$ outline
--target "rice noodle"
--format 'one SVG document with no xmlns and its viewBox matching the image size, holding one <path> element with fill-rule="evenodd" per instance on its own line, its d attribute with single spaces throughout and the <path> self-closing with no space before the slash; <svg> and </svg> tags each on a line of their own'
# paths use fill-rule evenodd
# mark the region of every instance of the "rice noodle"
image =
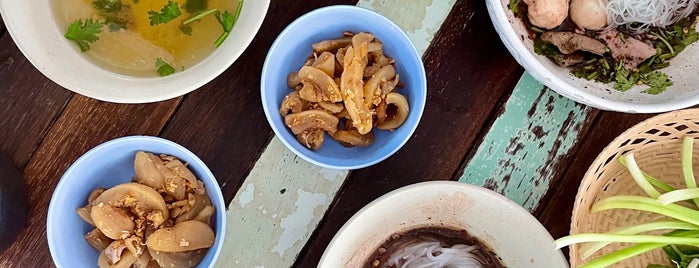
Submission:
<svg viewBox="0 0 699 268">
<path fill-rule="evenodd" d="M 607 9 L 609 16 L 609 23 L 607 30 L 615 29 L 620 26 L 625 25 L 632 31 L 636 33 L 643 33 L 649 26 L 660 27 L 665 27 L 673 24 L 679 20 L 688 16 L 695 10 L 699 0 L 610 0 L 607 5 Z"/>
<path fill-rule="evenodd" d="M 419 242 L 405 246 L 402 250 L 395 253 L 388 259 L 387 263 L 398 268 L 482 268 L 483 266 L 478 257 L 470 252 L 479 248 L 475 244 L 473 246 L 458 244 L 448 247 L 443 247 L 439 242 L 429 241 L 424 242 Z"/>
</svg>

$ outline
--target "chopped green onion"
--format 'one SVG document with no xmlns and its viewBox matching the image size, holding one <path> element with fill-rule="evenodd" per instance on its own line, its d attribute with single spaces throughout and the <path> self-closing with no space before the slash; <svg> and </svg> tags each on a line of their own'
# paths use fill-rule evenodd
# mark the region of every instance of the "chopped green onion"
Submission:
<svg viewBox="0 0 699 268">
<path fill-rule="evenodd" d="M 653 33 L 653 35 L 655 35 L 668 49 L 670 53 L 674 56 L 676 54 L 674 49 L 673 48 L 666 39 L 657 34 Z"/>
</svg>

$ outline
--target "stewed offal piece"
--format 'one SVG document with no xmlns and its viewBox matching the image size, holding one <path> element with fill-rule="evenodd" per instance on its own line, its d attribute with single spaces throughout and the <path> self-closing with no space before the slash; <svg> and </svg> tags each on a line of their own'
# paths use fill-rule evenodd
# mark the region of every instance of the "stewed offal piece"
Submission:
<svg viewBox="0 0 699 268">
<path fill-rule="evenodd" d="M 209 224 L 215 211 L 202 182 L 198 180 L 185 163 L 172 156 L 160 155 L 139 151 L 136 155 L 134 163 L 135 177 L 132 182 L 117 185 L 108 189 L 98 188 L 91 192 L 86 206 L 77 209 L 77 214 L 95 228 L 85 236 L 88 243 L 100 252 L 97 265 L 102 268 L 188 267 L 193 267 L 201 261 L 209 248 L 213 246 L 216 234 Z"/>
<path fill-rule="evenodd" d="M 287 85 L 293 89 L 281 102 L 280 113 L 284 118 L 285 123 L 301 143 L 309 149 L 316 150 L 322 146 L 326 132 L 334 140 L 346 147 L 363 147 L 371 145 L 375 141 L 374 128 L 392 131 L 399 127 L 406 121 L 409 111 L 409 105 L 407 99 L 395 89 L 401 87 L 394 60 L 384 54 L 382 43 L 370 33 L 347 33 L 341 38 L 321 41 L 312 45 L 313 51 L 299 71 L 290 73 L 287 78 Z"/>
</svg>

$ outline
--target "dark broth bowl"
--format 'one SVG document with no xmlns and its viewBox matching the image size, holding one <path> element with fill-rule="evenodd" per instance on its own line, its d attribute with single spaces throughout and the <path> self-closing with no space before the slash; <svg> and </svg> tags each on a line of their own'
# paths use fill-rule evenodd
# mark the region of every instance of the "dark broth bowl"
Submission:
<svg viewBox="0 0 699 268">
<path fill-rule="evenodd" d="M 263 67 L 261 83 L 261 94 L 263 107 L 269 123 L 277 136 L 295 154 L 312 163 L 323 167 L 335 169 L 357 169 L 375 164 L 389 157 L 404 145 L 417 127 L 425 105 L 427 89 L 424 67 L 419 54 L 406 34 L 394 23 L 380 14 L 360 7 L 339 5 L 321 8 L 306 14 L 294 21 L 279 35 L 269 51 Z M 306 59 L 312 52 L 311 44 L 324 40 L 340 38 L 347 31 L 356 33 L 361 32 L 370 32 L 383 43 L 384 53 L 395 60 L 396 71 L 405 87 L 397 90 L 406 97 L 410 106 L 409 114 L 404 124 L 394 131 L 374 130 L 376 137 L 375 142 L 367 147 L 345 148 L 327 135 L 320 150 L 312 151 L 297 141 L 295 136 L 284 123 L 284 118 L 280 115 L 279 110 L 283 98 L 293 90 L 287 86 L 287 75 L 300 69 Z"/>
<path fill-rule="evenodd" d="M 449 181 L 431 181 L 406 186 L 386 194 L 367 205 L 355 214 L 337 233 L 326 249 L 319 263 L 318 268 L 362 267 L 379 246 L 396 233 L 401 233 L 414 229 L 426 227 L 438 227 L 458 230 L 462 229 L 485 244 L 500 258 L 504 267 L 531 268 L 541 267 L 556 268 L 566 268 L 569 264 L 561 252 L 553 247 L 553 239 L 546 229 L 526 210 L 506 197 L 485 188 L 464 183 Z"/>
</svg>

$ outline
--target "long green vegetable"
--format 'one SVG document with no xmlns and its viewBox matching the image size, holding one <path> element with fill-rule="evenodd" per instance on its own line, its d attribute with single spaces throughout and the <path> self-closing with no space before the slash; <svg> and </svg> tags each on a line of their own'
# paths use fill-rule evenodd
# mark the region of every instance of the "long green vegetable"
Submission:
<svg viewBox="0 0 699 268">
<path fill-rule="evenodd" d="M 679 267 L 691 267 L 689 263 L 697 264 L 699 255 L 685 254 L 678 246 L 692 248 L 691 252 L 699 252 L 699 210 L 697 206 L 699 202 L 699 190 L 693 173 L 692 158 L 694 139 L 690 137 L 684 137 L 682 145 L 681 157 L 682 163 L 682 172 L 687 188 L 683 189 L 677 189 L 643 172 L 638 165 L 632 152 L 620 157 L 619 161 L 626 167 L 634 180 L 647 196 L 618 195 L 603 199 L 595 203 L 590 210 L 594 213 L 614 209 L 629 209 L 654 213 L 667 217 L 663 220 L 627 226 L 607 233 L 586 233 L 570 235 L 559 239 L 554 242 L 554 246 L 559 248 L 578 243 L 588 243 L 580 247 L 581 258 L 586 259 L 610 243 L 632 243 L 636 244 L 605 255 L 591 261 L 580 267 L 591 268 L 604 267 L 655 249 L 663 248 L 673 262 Z M 668 230 L 665 235 L 645 234 L 654 231 Z M 691 200 L 690 206 L 674 204 L 686 200 Z"/>
<path fill-rule="evenodd" d="M 643 173 L 643 174 L 648 182 L 649 182 L 655 187 L 664 192 L 668 192 L 674 190 L 675 190 L 675 188 L 664 182 L 644 172 Z M 624 157 L 619 157 L 618 160 L 621 164 L 628 168 Z"/>
<path fill-rule="evenodd" d="M 634 155 L 632 152 L 623 156 L 626 161 L 628 170 L 635 181 L 644 191 L 647 195 L 653 198 L 657 198 L 660 194 L 653 186 L 645 177 L 635 161 Z"/>
<path fill-rule="evenodd" d="M 627 226 L 610 232 L 610 234 L 621 234 L 630 235 L 661 230 L 672 230 L 676 229 L 691 230 L 695 230 L 699 231 L 699 226 L 676 220 L 665 220 L 663 221 L 659 221 Z M 580 254 L 582 259 L 586 259 L 590 257 L 599 250 L 611 242 L 599 242 L 597 243 L 589 243 L 580 247 Z"/>
<path fill-rule="evenodd" d="M 688 189 L 697 189 L 697 184 L 694 176 L 692 162 L 693 146 L 694 142 L 694 138 L 688 136 L 683 138 L 683 144 L 681 154 L 683 176 Z M 692 198 L 695 205 L 699 205 L 699 196 L 697 196 Z"/>
</svg>

